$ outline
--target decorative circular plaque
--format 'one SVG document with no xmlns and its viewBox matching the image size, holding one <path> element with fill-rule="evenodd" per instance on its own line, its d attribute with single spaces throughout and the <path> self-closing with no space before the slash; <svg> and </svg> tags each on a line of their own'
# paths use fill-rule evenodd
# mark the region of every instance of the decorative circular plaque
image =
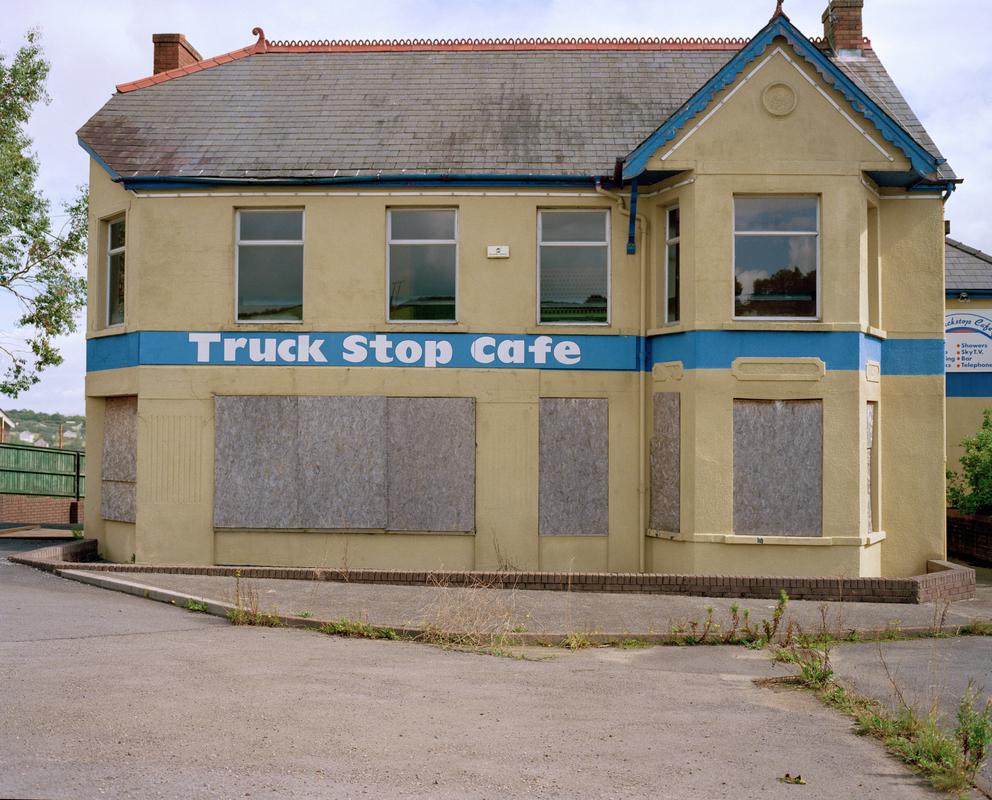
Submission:
<svg viewBox="0 0 992 800">
<path fill-rule="evenodd" d="M 793 87 L 786 83 L 776 82 L 768 85 L 762 92 L 762 103 L 766 111 L 775 116 L 786 116 L 794 110 L 797 104 L 797 96 Z"/>
</svg>

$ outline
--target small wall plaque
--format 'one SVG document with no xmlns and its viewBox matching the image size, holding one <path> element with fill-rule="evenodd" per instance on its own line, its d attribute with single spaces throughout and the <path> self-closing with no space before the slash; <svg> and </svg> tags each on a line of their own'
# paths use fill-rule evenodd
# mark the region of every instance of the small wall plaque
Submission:
<svg viewBox="0 0 992 800">
<path fill-rule="evenodd" d="M 510 249 L 509 245 L 489 245 L 487 248 L 487 258 L 493 259 L 494 258 L 509 258 L 510 254 Z"/>
</svg>

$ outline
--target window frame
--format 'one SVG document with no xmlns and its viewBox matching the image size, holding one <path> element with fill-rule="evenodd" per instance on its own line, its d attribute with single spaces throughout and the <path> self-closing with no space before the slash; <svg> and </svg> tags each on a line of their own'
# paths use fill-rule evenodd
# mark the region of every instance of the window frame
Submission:
<svg viewBox="0 0 992 800">
<path fill-rule="evenodd" d="M 662 300 L 662 318 L 664 325 L 677 325 L 681 323 L 681 267 L 682 263 L 681 252 L 681 222 L 680 204 L 677 202 L 664 208 L 665 220 L 664 263 L 664 292 Z M 678 318 L 674 320 L 669 318 L 669 277 L 670 273 L 669 264 L 669 248 L 674 243 L 678 248 L 677 293 L 675 298 L 678 306 Z M 670 215 L 672 211 L 679 211 L 679 235 L 671 238 L 670 231 Z"/>
<path fill-rule="evenodd" d="M 303 248 L 304 259 L 303 266 L 301 306 L 305 306 L 305 298 L 306 268 L 305 263 L 306 211 L 305 207 L 262 206 L 258 207 L 251 206 L 235 208 L 234 233 L 234 323 L 241 325 L 268 325 L 279 324 L 298 325 L 303 324 L 305 317 L 303 309 L 299 320 L 287 319 L 271 320 L 241 319 L 239 315 L 240 247 L 265 245 L 272 246 L 298 246 Z M 298 211 L 301 215 L 301 238 L 297 240 L 241 240 L 240 225 L 242 212 L 254 213 Z"/>
<path fill-rule="evenodd" d="M 106 227 L 106 246 L 104 276 L 105 288 L 104 298 L 105 304 L 103 316 L 103 327 L 108 328 L 124 327 L 126 320 L 127 259 L 126 255 L 127 241 L 127 216 L 126 212 L 104 219 L 103 223 Z M 111 322 L 110 318 L 111 308 L 111 256 L 124 253 L 124 299 L 122 303 L 122 318 L 120 322 Z M 112 226 L 119 222 L 124 222 L 125 244 L 117 248 L 111 247 L 112 237 Z"/>
<path fill-rule="evenodd" d="M 436 325 L 453 325 L 459 323 L 460 257 L 459 235 L 460 231 L 459 206 L 411 205 L 399 205 L 386 207 L 386 278 L 385 319 L 387 324 Z M 391 248 L 393 244 L 402 245 L 455 245 L 455 256 L 454 314 L 452 319 L 422 320 L 418 319 L 395 320 L 391 318 Z M 454 239 L 408 239 L 392 240 L 392 217 L 393 211 L 449 211 L 454 213 Z"/>
<path fill-rule="evenodd" d="M 732 248 L 731 259 L 731 317 L 732 321 L 755 322 L 822 322 L 822 278 L 821 271 L 822 195 L 807 193 L 735 193 L 732 198 L 731 209 Z M 738 316 L 736 312 L 737 301 L 734 291 L 736 280 L 736 243 L 738 235 L 745 236 L 811 236 L 815 238 L 816 270 L 816 316 Z M 816 231 L 736 231 L 736 202 L 738 198 L 773 198 L 816 199 Z"/>
<path fill-rule="evenodd" d="M 610 207 L 577 208 L 573 207 L 546 207 L 537 209 L 536 286 L 536 324 L 556 326 L 586 326 L 607 327 L 612 325 L 612 216 Z M 607 260 L 606 269 L 606 320 L 601 322 L 557 321 L 542 321 L 541 316 L 541 248 L 545 246 L 576 246 L 601 247 L 605 243 Z M 591 241 L 579 242 L 543 242 L 543 214 L 557 212 L 600 214 L 605 216 L 605 242 Z"/>
</svg>

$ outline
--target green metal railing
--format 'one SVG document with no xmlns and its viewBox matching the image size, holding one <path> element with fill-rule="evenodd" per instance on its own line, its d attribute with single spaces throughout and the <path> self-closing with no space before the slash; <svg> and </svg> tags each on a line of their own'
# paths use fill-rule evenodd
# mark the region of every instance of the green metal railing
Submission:
<svg viewBox="0 0 992 800">
<path fill-rule="evenodd" d="M 5 443 L 0 445 L 0 494 L 15 494 L 72 497 L 78 500 L 85 496 L 85 454 L 78 451 Z"/>
</svg>

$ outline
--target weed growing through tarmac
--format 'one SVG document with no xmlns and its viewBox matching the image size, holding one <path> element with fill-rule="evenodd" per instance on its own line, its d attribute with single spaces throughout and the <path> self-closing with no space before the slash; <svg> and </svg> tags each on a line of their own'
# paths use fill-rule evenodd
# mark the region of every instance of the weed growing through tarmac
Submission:
<svg viewBox="0 0 992 800">
<path fill-rule="evenodd" d="M 431 587 L 446 590 L 435 592 L 431 602 L 424 610 L 423 630 L 416 640 L 446 649 L 464 650 L 502 656 L 513 656 L 508 648 L 514 644 L 514 634 L 525 631 L 524 624 L 516 619 L 516 589 L 504 588 L 505 578 L 480 579 L 474 576 L 468 585 L 453 587 L 447 578 L 432 576 L 430 582 Z"/>
<path fill-rule="evenodd" d="M 574 632 L 566 635 L 560 644 L 560 647 L 574 651 L 587 648 L 592 646 L 592 642 L 586 634 L 579 632 Z"/>
<path fill-rule="evenodd" d="M 893 753 L 928 779 L 936 789 L 966 796 L 992 747 L 992 696 L 979 705 L 980 693 L 971 682 L 960 701 L 954 729 L 946 732 L 939 724 L 935 708 L 922 717 L 906 701 L 902 691 L 890 672 L 879 643 L 879 656 L 899 703 L 898 711 L 892 712 L 878 701 L 846 688 L 836 682 L 830 662 L 831 641 L 809 645 L 794 644 L 778 649 L 774 655 L 777 660 L 794 664 L 799 668 L 799 675 L 787 681 L 813 692 L 823 703 L 853 718 L 856 733 L 878 739 Z"/>
<path fill-rule="evenodd" d="M 234 608 L 228 610 L 228 617 L 232 624 L 239 625 L 271 627 L 277 627 L 281 625 L 281 621 L 277 614 L 261 611 L 259 607 L 257 590 L 249 580 L 242 578 L 240 570 L 235 570 Z"/>
<path fill-rule="evenodd" d="M 208 603 L 189 599 L 186 606 L 187 609 L 194 612 L 206 613 L 208 610 Z"/>
<path fill-rule="evenodd" d="M 634 638 L 624 638 L 615 643 L 616 647 L 623 650 L 642 649 L 652 646 L 650 643 L 640 639 Z"/>
<path fill-rule="evenodd" d="M 373 625 L 363 622 L 344 619 L 323 624 L 316 629 L 320 632 L 329 635 L 357 638 L 397 640 L 404 638 L 400 633 L 393 628 Z"/>
</svg>

